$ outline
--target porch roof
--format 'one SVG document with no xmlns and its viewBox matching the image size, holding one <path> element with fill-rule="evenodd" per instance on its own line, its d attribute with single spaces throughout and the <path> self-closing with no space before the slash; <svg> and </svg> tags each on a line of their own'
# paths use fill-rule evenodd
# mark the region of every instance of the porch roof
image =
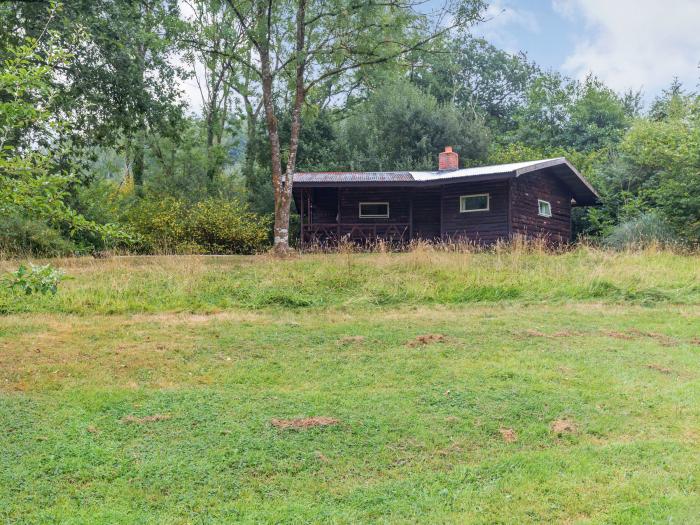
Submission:
<svg viewBox="0 0 700 525">
<path fill-rule="evenodd" d="M 565 157 L 522 162 L 484 166 L 452 170 L 434 171 L 392 171 L 370 172 L 299 172 L 294 174 L 293 183 L 302 187 L 337 186 L 368 186 L 372 185 L 409 186 L 440 185 L 471 181 L 503 179 L 518 177 L 527 173 L 540 170 L 557 178 L 569 189 L 577 205 L 593 205 L 598 203 L 599 197 L 595 190 Z"/>
</svg>

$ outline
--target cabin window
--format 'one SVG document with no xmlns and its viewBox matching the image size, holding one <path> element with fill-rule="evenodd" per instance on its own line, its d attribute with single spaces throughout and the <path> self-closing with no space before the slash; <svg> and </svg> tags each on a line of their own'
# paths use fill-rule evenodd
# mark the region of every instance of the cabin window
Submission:
<svg viewBox="0 0 700 525">
<path fill-rule="evenodd" d="M 359 202 L 359 218 L 389 218 L 389 202 Z"/>
<path fill-rule="evenodd" d="M 460 197 L 460 212 L 464 213 L 467 212 L 488 211 L 490 204 L 490 197 L 488 193 L 483 194 L 465 195 Z"/>
<path fill-rule="evenodd" d="M 542 200 L 538 200 L 538 213 L 540 216 L 547 217 L 551 217 L 552 215 L 551 206 L 550 202 Z"/>
</svg>

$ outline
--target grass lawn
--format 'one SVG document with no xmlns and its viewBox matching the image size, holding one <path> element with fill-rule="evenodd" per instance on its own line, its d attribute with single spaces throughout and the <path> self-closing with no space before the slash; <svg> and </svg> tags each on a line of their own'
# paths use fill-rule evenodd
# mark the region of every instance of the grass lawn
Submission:
<svg viewBox="0 0 700 525">
<path fill-rule="evenodd" d="M 51 261 L 70 275 L 55 297 L 0 295 L 0 523 L 538 523 L 697 523 L 700 516 L 700 257 L 659 252 L 615 254 L 581 249 L 567 254 L 518 253 L 462 254 L 436 253 L 306 256 L 279 262 L 265 257 L 71 259 Z M 3 261 L 0 270 L 16 268 L 17 262 Z"/>
</svg>

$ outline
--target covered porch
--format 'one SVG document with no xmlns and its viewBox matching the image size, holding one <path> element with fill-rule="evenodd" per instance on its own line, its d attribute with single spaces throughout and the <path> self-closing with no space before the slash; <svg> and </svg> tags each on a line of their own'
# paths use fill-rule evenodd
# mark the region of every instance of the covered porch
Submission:
<svg viewBox="0 0 700 525">
<path fill-rule="evenodd" d="M 394 244 L 406 243 L 417 237 L 440 237 L 440 191 L 430 190 L 417 200 L 414 188 L 396 187 L 358 188 L 332 187 L 301 188 L 295 191 L 295 201 L 300 217 L 301 228 L 300 239 L 302 245 L 317 244 L 334 244 L 341 240 L 345 240 L 358 243 L 371 243 L 379 240 Z M 419 224 L 423 225 L 430 221 L 434 225 L 426 230 L 425 226 L 415 227 Z M 432 218 L 426 216 L 426 210 L 432 210 Z M 416 215 L 430 220 L 414 220 Z"/>
</svg>

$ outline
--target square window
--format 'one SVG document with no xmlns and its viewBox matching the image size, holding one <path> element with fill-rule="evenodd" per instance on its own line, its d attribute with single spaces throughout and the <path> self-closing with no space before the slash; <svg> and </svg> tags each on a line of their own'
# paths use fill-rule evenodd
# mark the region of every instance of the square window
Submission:
<svg viewBox="0 0 700 525">
<path fill-rule="evenodd" d="M 464 213 L 465 212 L 488 211 L 490 204 L 490 198 L 488 192 L 483 194 L 466 195 L 460 197 L 460 212 Z"/>
<path fill-rule="evenodd" d="M 389 202 L 359 202 L 359 218 L 389 218 Z"/>
<path fill-rule="evenodd" d="M 551 217 L 552 215 L 551 206 L 550 202 L 542 200 L 538 200 L 538 214 L 541 216 L 547 217 Z"/>
</svg>

